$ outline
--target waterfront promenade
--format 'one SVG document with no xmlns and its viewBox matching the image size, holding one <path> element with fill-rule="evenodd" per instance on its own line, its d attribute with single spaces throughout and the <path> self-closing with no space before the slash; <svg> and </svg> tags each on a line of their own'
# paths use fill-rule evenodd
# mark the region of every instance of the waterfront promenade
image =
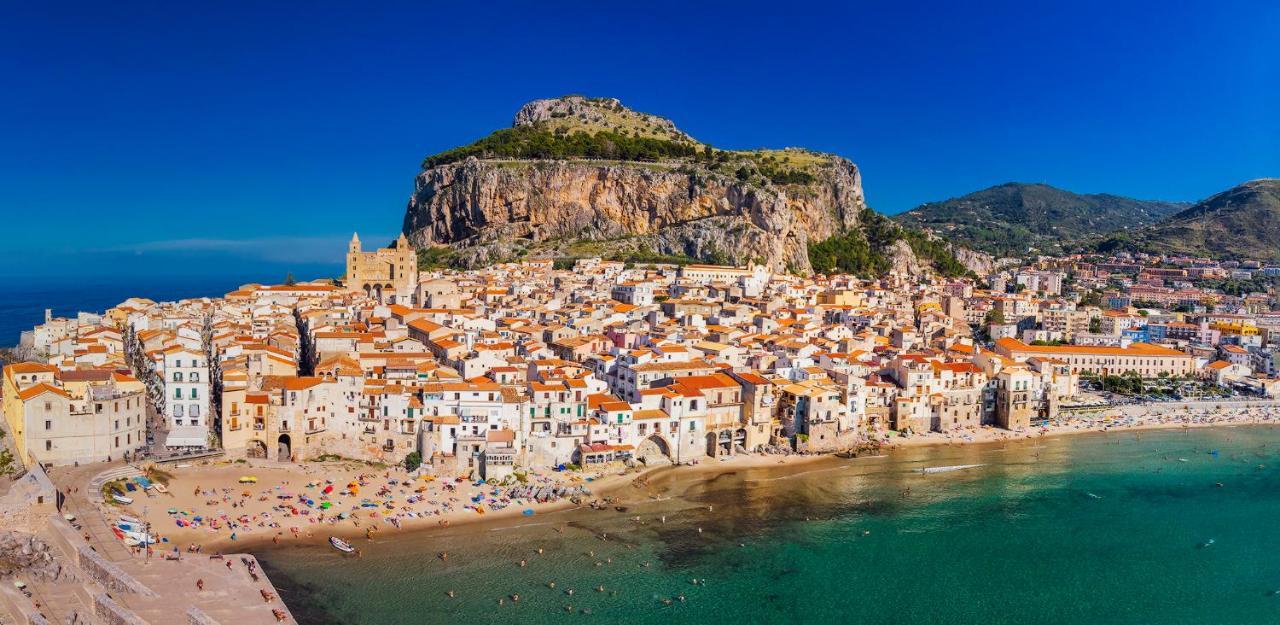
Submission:
<svg viewBox="0 0 1280 625">
<path fill-rule="evenodd" d="M 238 554 L 192 554 L 167 552 L 158 544 L 151 554 L 131 551 L 113 534 L 99 492 L 87 487 L 96 474 L 126 466 L 118 462 L 55 469 L 51 477 L 37 466 L 12 484 L 0 500 L 0 517 L 5 520 L 4 530 L 20 544 L 16 552 L 31 551 L 38 555 L 32 565 L 18 568 L 0 587 L 0 623 L 122 623 L 132 625 L 190 625 L 295 623 L 294 619 L 253 556 Z"/>
</svg>

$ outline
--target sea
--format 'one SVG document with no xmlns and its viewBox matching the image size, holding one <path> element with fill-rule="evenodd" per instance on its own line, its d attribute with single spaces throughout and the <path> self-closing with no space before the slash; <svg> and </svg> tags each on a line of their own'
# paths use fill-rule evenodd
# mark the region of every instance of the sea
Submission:
<svg viewBox="0 0 1280 625">
<path fill-rule="evenodd" d="M 371 541 L 357 540 L 363 557 L 344 556 L 322 545 L 270 547 L 257 554 L 290 608 L 302 624 L 390 625 L 431 623 L 824 624 L 1091 624 L 1176 625 L 1280 623 L 1280 427 L 1242 426 L 1203 429 L 1087 434 L 1009 443 L 896 450 L 886 455 L 745 469 L 669 470 L 653 475 L 651 490 L 624 497 L 625 511 L 582 509 L 418 532 L 384 532 Z M 921 469 L 978 465 L 927 473 Z"/>
<path fill-rule="evenodd" d="M 44 321 L 44 309 L 51 309 L 54 316 L 70 317 L 79 312 L 102 312 L 132 297 L 143 297 L 158 301 L 168 301 L 196 297 L 220 297 L 244 284 L 252 282 L 279 283 L 286 270 L 190 276 L 100 277 L 60 277 L 39 278 L 24 276 L 4 279 L 7 287 L 6 297 L 0 299 L 0 346 L 7 347 L 18 344 L 21 333 Z"/>
</svg>

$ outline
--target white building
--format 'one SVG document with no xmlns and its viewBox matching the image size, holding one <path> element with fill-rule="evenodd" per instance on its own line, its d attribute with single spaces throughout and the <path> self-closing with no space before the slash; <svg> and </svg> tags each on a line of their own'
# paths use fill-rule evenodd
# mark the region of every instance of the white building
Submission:
<svg viewBox="0 0 1280 625">
<path fill-rule="evenodd" d="M 210 393 L 208 358 L 202 352 L 181 346 L 173 346 L 164 350 L 161 372 L 164 381 L 165 417 L 169 427 L 169 432 L 165 443 L 166 447 L 207 447 L 210 415 Z"/>
</svg>

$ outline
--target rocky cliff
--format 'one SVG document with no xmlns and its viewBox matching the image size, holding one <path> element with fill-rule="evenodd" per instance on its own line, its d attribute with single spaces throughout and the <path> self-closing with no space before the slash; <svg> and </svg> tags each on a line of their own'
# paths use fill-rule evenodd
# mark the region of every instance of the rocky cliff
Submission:
<svg viewBox="0 0 1280 625">
<path fill-rule="evenodd" d="M 626 163 L 577 160 L 484 160 L 472 157 L 463 161 L 424 169 L 417 177 L 404 222 L 404 231 L 415 245 L 451 244 L 467 266 L 500 260 L 519 250 L 546 256 L 569 256 L 574 250 L 597 251 L 605 255 L 655 254 L 731 263 L 761 262 L 777 270 L 808 271 L 807 244 L 856 227 L 864 202 L 858 169 L 852 163 L 834 157 L 808 185 L 783 185 L 741 180 L 700 165 L 673 163 Z"/>
<path fill-rule="evenodd" d="M 675 258 L 739 264 L 757 261 L 779 271 L 809 272 L 808 244 L 858 227 L 865 204 L 858 168 L 844 158 L 797 149 L 740 151 L 718 150 L 697 142 L 663 118 L 629 110 L 615 100 L 570 97 L 532 102 L 521 108 L 511 129 L 501 130 L 469 146 L 428 157 L 416 179 L 402 229 L 417 247 L 448 245 L 453 264 L 473 266 L 520 257 L 562 257 L 596 255 L 619 258 Z"/>
</svg>

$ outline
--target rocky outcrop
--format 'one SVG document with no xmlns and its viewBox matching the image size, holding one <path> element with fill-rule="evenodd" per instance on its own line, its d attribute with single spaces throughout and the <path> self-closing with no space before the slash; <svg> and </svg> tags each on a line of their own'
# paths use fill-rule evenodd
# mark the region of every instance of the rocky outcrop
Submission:
<svg viewBox="0 0 1280 625">
<path fill-rule="evenodd" d="M 571 95 L 558 98 L 540 99 L 526 103 L 515 115 L 512 127 L 531 126 L 563 120 L 570 120 L 577 125 L 607 128 L 618 126 L 641 125 L 648 126 L 646 134 L 661 135 L 691 139 L 688 135 L 677 129 L 672 121 L 663 117 L 636 112 L 626 108 L 617 98 L 588 98 L 576 95 Z"/>
<path fill-rule="evenodd" d="M 5 578 L 16 573 L 32 578 L 45 581 L 58 581 L 69 578 L 74 580 L 74 574 L 63 568 L 48 545 L 35 535 L 11 531 L 0 532 L 0 578 Z"/>
<path fill-rule="evenodd" d="M 953 243 L 949 247 L 952 253 L 967 269 L 980 276 L 986 276 L 995 272 L 1002 265 L 1001 261 L 989 254 L 970 249 Z M 1016 263 L 1015 259 L 1006 259 L 1003 264 Z"/>
<path fill-rule="evenodd" d="M 775 270 L 809 271 L 807 244 L 858 227 L 860 214 L 865 206 L 859 171 L 853 163 L 835 156 L 817 171 L 811 183 L 778 185 L 740 180 L 691 162 L 655 163 L 624 163 L 578 160 L 483 160 L 475 158 L 425 169 L 417 177 L 402 229 L 415 246 L 453 245 L 464 264 L 473 266 L 504 259 L 514 248 L 526 249 L 534 255 L 557 255 L 567 245 L 588 241 L 607 253 L 632 251 L 681 256 L 737 264 L 760 262 Z M 518 118 L 534 119 L 547 113 L 541 108 L 525 111 Z"/>
</svg>

